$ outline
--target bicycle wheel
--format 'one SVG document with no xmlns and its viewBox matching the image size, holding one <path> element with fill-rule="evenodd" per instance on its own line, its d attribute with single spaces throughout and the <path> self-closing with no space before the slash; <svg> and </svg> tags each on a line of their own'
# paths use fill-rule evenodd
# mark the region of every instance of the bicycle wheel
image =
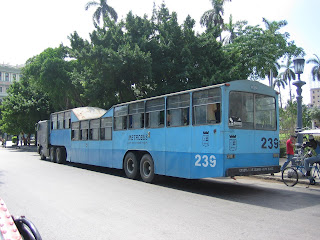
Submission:
<svg viewBox="0 0 320 240">
<path fill-rule="evenodd" d="M 286 167 L 282 172 L 282 180 L 287 186 L 292 187 L 296 185 L 298 181 L 298 173 L 295 168 L 291 167 Z"/>
</svg>

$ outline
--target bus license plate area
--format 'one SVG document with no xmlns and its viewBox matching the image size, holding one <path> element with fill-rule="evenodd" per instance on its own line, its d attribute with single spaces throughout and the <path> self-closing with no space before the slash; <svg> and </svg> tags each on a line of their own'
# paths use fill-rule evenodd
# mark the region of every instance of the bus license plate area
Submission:
<svg viewBox="0 0 320 240">
<path fill-rule="evenodd" d="M 227 169 L 226 174 L 228 176 L 244 176 L 255 175 L 264 174 L 275 173 L 280 172 L 280 166 L 278 165 L 274 166 L 258 167 L 247 167 L 235 168 L 231 168 Z"/>
</svg>

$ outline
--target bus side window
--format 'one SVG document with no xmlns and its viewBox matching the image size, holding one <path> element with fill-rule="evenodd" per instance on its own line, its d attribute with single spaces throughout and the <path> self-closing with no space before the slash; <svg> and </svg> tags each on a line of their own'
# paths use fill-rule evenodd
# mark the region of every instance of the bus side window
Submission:
<svg viewBox="0 0 320 240">
<path fill-rule="evenodd" d="M 108 117 L 106 118 L 102 118 L 101 120 L 100 137 L 101 140 L 112 140 L 112 117 Z"/>
<path fill-rule="evenodd" d="M 123 130 L 127 129 L 127 119 L 128 109 L 128 105 L 122 105 L 124 106 L 119 106 L 114 108 L 114 118 L 115 130 Z"/>
<path fill-rule="evenodd" d="M 52 114 L 51 117 L 51 129 L 57 129 L 57 127 L 58 115 L 56 114 Z"/>
<path fill-rule="evenodd" d="M 136 103 L 133 103 L 129 105 L 129 128 L 132 129 L 139 129 L 144 127 L 144 102 L 140 102 Z"/>
<path fill-rule="evenodd" d="M 91 120 L 90 123 L 89 136 L 89 140 L 99 140 L 99 133 L 100 123 L 100 119 L 93 119 L 95 120 Z"/>
<path fill-rule="evenodd" d="M 146 127 L 149 128 L 155 128 L 164 127 L 164 117 L 165 103 L 165 99 L 163 98 L 160 98 L 156 99 L 150 100 L 146 102 Z"/>
<path fill-rule="evenodd" d="M 221 119 L 221 92 L 220 88 L 215 88 L 213 89 L 205 90 L 194 92 L 193 93 L 193 98 L 192 96 L 193 102 L 193 123 L 194 125 L 198 125 L 215 124 L 220 123 Z"/>
<path fill-rule="evenodd" d="M 73 122 L 71 126 L 71 139 L 72 141 L 76 141 L 80 140 L 80 131 L 79 126 L 80 126 L 79 122 Z"/>
<path fill-rule="evenodd" d="M 65 123 L 65 129 L 69 129 L 71 126 L 71 116 L 70 111 L 66 112 L 65 113 L 65 121 L 64 119 Z"/>
<path fill-rule="evenodd" d="M 58 129 L 64 129 L 65 128 L 64 124 L 65 126 L 64 121 L 64 113 L 59 113 L 58 116 Z"/>
<path fill-rule="evenodd" d="M 171 96 L 170 95 L 167 99 L 167 126 L 185 126 L 189 125 L 189 116 L 190 96 L 188 92 L 187 94 L 183 94 Z"/>
<path fill-rule="evenodd" d="M 89 122 L 87 119 L 86 121 L 82 121 L 80 122 L 81 136 L 80 140 L 88 140 L 88 134 Z"/>
</svg>

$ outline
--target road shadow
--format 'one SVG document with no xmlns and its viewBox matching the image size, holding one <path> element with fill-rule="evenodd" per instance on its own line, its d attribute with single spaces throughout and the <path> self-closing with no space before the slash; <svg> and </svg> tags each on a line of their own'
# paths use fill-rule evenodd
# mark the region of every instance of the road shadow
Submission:
<svg viewBox="0 0 320 240">
<path fill-rule="evenodd" d="M 201 195 L 225 200 L 235 202 L 284 211 L 289 211 L 311 207 L 319 204 L 320 188 L 310 188 L 307 193 L 304 191 L 298 191 L 294 188 L 285 188 L 279 187 L 279 183 L 274 182 L 273 184 L 267 186 L 263 184 L 255 184 L 255 182 L 264 181 L 251 178 L 245 178 L 250 181 L 234 180 L 226 178 L 214 179 L 202 179 L 196 180 L 162 176 L 158 176 L 157 181 L 153 184 L 158 186 Z M 104 167 L 100 167 L 76 163 L 68 163 L 64 164 L 71 167 L 83 169 L 119 177 L 126 178 L 123 170 Z M 139 178 L 137 181 L 143 182 Z M 132 181 L 129 178 L 128 181 Z"/>
</svg>

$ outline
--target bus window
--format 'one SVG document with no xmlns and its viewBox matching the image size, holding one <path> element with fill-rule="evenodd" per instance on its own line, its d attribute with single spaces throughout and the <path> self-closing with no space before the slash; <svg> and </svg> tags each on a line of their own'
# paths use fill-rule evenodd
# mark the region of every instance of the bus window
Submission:
<svg viewBox="0 0 320 240">
<path fill-rule="evenodd" d="M 90 123 L 89 136 L 89 140 L 99 140 L 99 133 L 100 123 L 100 119 L 93 119 L 95 120 L 91 120 Z"/>
<path fill-rule="evenodd" d="M 254 125 L 254 115 L 253 93 L 238 92 L 232 91 L 234 92 L 230 92 L 229 99 L 229 127 L 236 128 L 249 129 L 253 129 Z"/>
<path fill-rule="evenodd" d="M 84 121 L 81 121 L 80 123 L 80 127 L 81 133 L 80 140 L 88 140 L 88 136 L 89 122 L 88 120 Z"/>
<path fill-rule="evenodd" d="M 101 120 L 100 137 L 101 140 L 112 140 L 112 117 L 108 117 L 106 118 L 102 118 Z"/>
<path fill-rule="evenodd" d="M 144 102 L 139 102 L 137 103 L 133 103 L 129 105 L 129 128 L 132 129 L 136 129 L 143 128 L 144 126 Z"/>
<path fill-rule="evenodd" d="M 190 96 L 187 92 L 187 94 L 183 94 L 171 96 L 170 95 L 167 99 L 167 126 L 184 126 L 189 125 L 189 116 Z"/>
<path fill-rule="evenodd" d="M 127 129 L 127 122 L 128 106 L 126 105 L 123 106 L 115 107 L 114 112 L 114 118 L 115 130 L 122 130 Z"/>
<path fill-rule="evenodd" d="M 74 141 L 76 141 L 80 140 L 80 132 L 79 125 L 80 127 L 80 122 L 73 122 L 71 126 L 71 139 Z"/>
<path fill-rule="evenodd" d="M 52 114 L 51 119 L 51 129 L 57 129 L 57 114 Z"/>
<path fill-rule="evenodd" d="M 58 116 L 58 124 L 57 128 L 60 129 L 64 129 L 64 113 L 59 113 Z"/>
<path fill-rule="evenodd" d="M 164 115 L 165 103 L 165 99 L 163 98 L 158 98 L 160 99 L 155 99 L 147 101 L 146 104 L 146 127 L 149 128 L 155 128 L 164 127 Z"/>
<path fill-rule="evenodd" d="M 261 130 L 276 130 L 276 113 L 275 98 L 269 96 L 256 94 L 255 97 L 255 128 Z"/>
<path fill-rule="evenodd" d="M 221 89 L 219 88 L 213 88 L 215 89 L 204 90 L 196 92 L 193 93 L 193 123 L 194 125 L 198 125 L 213 124 L 220 123 L 221 119 L 220 120 L 221 112 L 220 106 L 221 104 Z"/>
<path fill-rule="evenodd" d="M 258 94 L 249 93 L 241 92 L 230 92 L 229 101 L 229 127 L 234 128 L 250 129 L 269 130 L 276 130 L 276 109 L 275 98 L 269 96 Z"/>
<path fill-rule="evenodd" d="M 68 129 L 70 128 L 71 124 L 71 115 L 70 111 L 66 112 L 65 113 L 65 128 Z"/>
</svg>

